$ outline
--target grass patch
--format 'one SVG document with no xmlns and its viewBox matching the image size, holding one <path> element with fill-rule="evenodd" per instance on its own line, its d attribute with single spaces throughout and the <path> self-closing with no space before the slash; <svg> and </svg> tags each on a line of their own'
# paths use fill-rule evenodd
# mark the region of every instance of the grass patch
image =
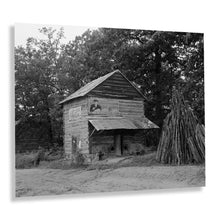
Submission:
<svg viewBox="0 0 220 220">
<path fill-rule="evenodd" d="M 72 163 L 71 160 L 59 159 L 60 160 L 48 161 L 42 161 L 39 167 L 40 168 L 57 169 L 62 169 L 64 170 L 69 169 L 84 168 L 85 168 L 89 165 L 78 164 L 80 165 Z"/>
<path fill-rule="evenodd" d="M 42 168 L 42 164 L 49 164 L 49 162 L 51 162 L 53 166 L 54 163 L 57 164 L 57 163 L 59 164 L 62 157 L 62 153 L 60 152 L 56 152 L 52 153 L 48 151 L 47 152 L 45 151 L 39 150 L 41 151 L 35 151 L 27 153 L 18 153 L 16 154 L 15 163 L 15 167 L 18 169 L 24 169 L 41 166 Z"/>
<path fill-rule="evenodd" d="M 135 166 L 152 166 L 159 165 L 159 164 L 156 160 L 156 152 L 152 152 L 154 153 L 145 154 L 147 155 L 137 156 L 133 157 L 132 162 L 131 161 L 130 165 Z"/>
<path fill-rule="evenodd" d="M 17 169 L 19 169 L 32 168 L 34 166 L 34 162 L 36 157 L 36 154 L 32 153 L 33 154 L 16 154 L 16 163 L 15 165 Z"/>
<path fill-rule="evenodd" d="M 71 160 L 66 160 L 59 155 L 50 155 L 48 157 L 46 153 L 44 157 L 40 162 L 39 167 L 40 168 L 47 169 L 64 169 L 62 170 L 71 169 L 78 169 L 97 170 L 116 169 L 122 167 L 143 166 L 150 166 L 157 165 L 158 163 L 155 158 L 156 154 L 156 152 L 151 153 L 153 152 L 143 155 L 139 155 L 122 158 L 119 162 L 109 163 L 108 164 L 107 160 L 99 161 L 95 163 L 87 165 L 86 164 L 78 163 L 72 163 Z M 38 153 L 30 153 L 28 154 L 16 154 L 16 168 L 21 169 L 31 168 L 35 166 L 35 162 L 37 154 Z"/>
<path fill-rule="evenodd" d="M 115 169 L 122 167 L 127 167 L 144 166 L 152 166 L 159 165 L 155 158 L 156 156 L 156 152 L 152 152 L 154 153 L 151 153 L 144 155 L 133 156 L 123 159 L 120 161 L 116 163 L 108 164 L 109 163 L 104 163 L 104 161 L 89 165 L 87 168 L 87 170 L 96 170 Z"/>
</svg>

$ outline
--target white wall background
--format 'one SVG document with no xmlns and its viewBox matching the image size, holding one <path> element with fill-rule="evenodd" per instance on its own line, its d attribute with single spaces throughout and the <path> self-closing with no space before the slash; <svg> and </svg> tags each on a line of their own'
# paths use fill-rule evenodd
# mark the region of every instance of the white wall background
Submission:
<svg viewBox="0 0 220 220">
<path fill-rule="evenodd" d="M 218 1 L 187 0 L 181 1 L 170 0 L 162 1 L 153 0 L 149 1 L 145 0 L 125 1 L 113 0 L 109 1 L 87 0 L 75 1 L 71 0 L 53 1 L 45 0 L 31 1 L 25 0 L 13 1 L 1 1 L 0 14 L 1 30 L 0 39 L 1 87 L 0 85 L 1 102 L 0 115 L 1 119 L 0 164 L 0 208 L 0 219 L 29 219 L 33 220 L 38 219 L 132 219 L 208 219 L 220 219 L 219 199 L 220 193 L 220 140 L 219 117 L 220 113 L 219 102 L 220 51 L 219 42 L 219 10 Z M 14 126 L 13 125 L 14 104 L 13 79 L 13 26 L 15 22 L 24 23 L 95 26 L 127 28 L 135 28 L 165 30 L 200 32 L 205 32 L 205 69 L 206 103 L 206 116 L 207 182 L 206 188 L 197 189 L 172 190 L 100 194 L 95 195 L 50 197 L 44 198 L 13 201 L 12 195 L 12 151 Z"/>
</svg>

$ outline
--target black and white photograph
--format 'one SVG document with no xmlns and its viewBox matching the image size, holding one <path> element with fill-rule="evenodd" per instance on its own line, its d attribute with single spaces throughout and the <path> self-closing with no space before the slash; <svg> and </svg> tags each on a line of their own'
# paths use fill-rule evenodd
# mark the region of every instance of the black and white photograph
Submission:
<svg viewBox="0 0 220 220">
<path fill-rule="evenodd" d="M 140 191 L 151 190 L 199 187 L 205 187 L 205 116 L 204 83 L 204 34 L 195 32 L 113 28 L 29 24 L 19 23 L 15 25 L 14 61 L 15 71 L 15 197 L 59 196 L 57 195 Z"/>
</svg>

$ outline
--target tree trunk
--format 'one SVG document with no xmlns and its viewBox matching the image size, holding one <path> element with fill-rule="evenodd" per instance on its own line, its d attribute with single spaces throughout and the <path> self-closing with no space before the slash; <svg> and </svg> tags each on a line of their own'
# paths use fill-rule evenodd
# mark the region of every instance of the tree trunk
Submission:
<svg viewBox="0 0 220 220">
<path fill-rule="evenodd" d="M 50 145 L 54 144 L 53 143 L 53 137 L 52 124 L 51 119 L 48 113 L 47 118 L 48 130 L 48 134 Z M 49 150 L 49 145 L 48 148 Z"/>
<path fill-rule="evenodd" d="M 156 106 L 156 110 L 157 124 L 161 129 L 163 122 L 163 117 L 162 100 L 162 96 L 161 85 L 162 84 L 161 79 L 161 57 L 159 51 L 159 47 L 157 47 L 157 49 L 155 53 L 155 84 L 156 92 L 155 90 Z"/>
<path fill-rule="evenodd" d="M 53 136 L 52 123 L 50 115 L 50 111 L 49 104 L 47 98 L 46 96 L 45 101 L 47 113 L 47 118 L 46 116 L 47 123 L 47 127 L 48 135 L 50 146 L 48 146 L 48 150 L 49 150 L 53 143 Z"/>
</svg>

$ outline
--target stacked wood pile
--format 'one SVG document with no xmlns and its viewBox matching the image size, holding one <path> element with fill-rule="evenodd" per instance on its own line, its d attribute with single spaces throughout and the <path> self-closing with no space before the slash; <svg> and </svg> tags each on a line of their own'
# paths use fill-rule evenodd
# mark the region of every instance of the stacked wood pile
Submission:
<svg viewBox="0 0 220 220">
<path fill-rule="evenodd" d="M 162 132 L 156 156 L 157 161 L 166 164 L 174 164 L 181 165 L 179 164 L 199 163 L 203 163 L 205 160 L 205 134 L 203 125 L 200 124 L 190 108 L 185 102 L 183 96 L 176 92 L 175 92 L 172 99 L 171 112 L 167 116 L 164 121 Z"/>
</svg>

